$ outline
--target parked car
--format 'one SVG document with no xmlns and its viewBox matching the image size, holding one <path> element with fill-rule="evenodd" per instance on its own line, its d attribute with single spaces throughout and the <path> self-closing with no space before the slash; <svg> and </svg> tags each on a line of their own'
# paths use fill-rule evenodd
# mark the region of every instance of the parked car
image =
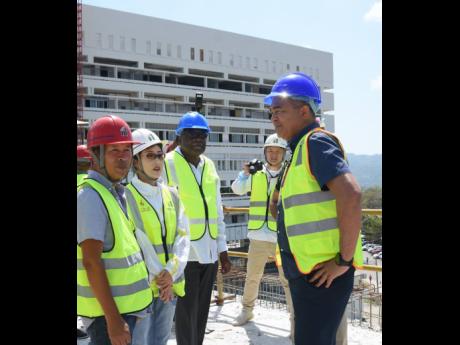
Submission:
<svg viewBox="0 0 460 345">
<path fill-rule="evenodd" d="M 374 254 L 373 253 L 373 257 L 377 259 L 381 259 L 381 257 L 382 251 L 381 251 L 379 252 L 378 252 Z"/>
<path fill-rule="evenodd" d="M 364 251 L 370 251 L 375 245 L 376 244 L 368 243 L 364 245 L 362 246 L 364 247 L 362 247 Z"/>
<path fill-rule="evenodd" d="M 382 251 L 382 246 L 374 246 L 372 249 L 368 250 L 369 253 L 374 254 L 378 253 Z"/>
</svg>

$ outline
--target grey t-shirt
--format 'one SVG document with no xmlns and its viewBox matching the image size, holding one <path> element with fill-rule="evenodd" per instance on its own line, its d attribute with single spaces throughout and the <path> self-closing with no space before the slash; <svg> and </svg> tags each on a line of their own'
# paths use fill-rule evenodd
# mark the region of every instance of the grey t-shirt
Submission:
<svg viewBox="0 0 460 345">
<path fill-rule="evenodd" d="M 100 196 L 94 189 L 85 187 L 77 192 L 77 243 L 79 244 L 87 239 L 94 239 L 104 242 L 103 251 L 110 250 L 113 246 L 113 233 L 110 222 L 108 220 L 108 213 Z M 104 176 L 95 171 L 90 170 L 87 177 L 95 180 L 100 183 L 108 189 L 116 199 L 126 215 L 126 201 L 124 195 L 124 187 L 120 184 L 113 184 Z"/>
<path fill-rule="evenodd" d="M 99 194 L 93 189 L 89 187 L 83 187 L 77 193 L 77 243 L 79 244 L 85 240 L 90 239 L 98 240 L 103 242 L 103 250 L 106 251 L 112 249 L 114 241 L 113 232 L 105 206 Z M 95 171 L 89 169 L 87 178 L 93 179 L 100 183 L 108 189 L 119 203 L 125 214 L 127 214 L 127 209 L 125 195 L 125 189 L 123 185 L 110 182 L 106 177 Z M 90 318 L 81 317 L 83 324 L 87 329 L 94 319 Z M 145 317 L 150 307 L 139 312 L 131 314 L 140 317 Z"/>
</svg>

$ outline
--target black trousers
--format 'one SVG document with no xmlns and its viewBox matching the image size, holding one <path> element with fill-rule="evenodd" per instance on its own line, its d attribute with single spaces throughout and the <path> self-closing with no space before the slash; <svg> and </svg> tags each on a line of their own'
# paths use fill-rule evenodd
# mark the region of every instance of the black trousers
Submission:
<svg viewBox="0 0 460 345">
<path fill-rule="evenodd" d="M 342 317 L 345 310 L 352 291 L 355 270 L 352 266 L 348 271 L 334 280 L 329 288 L 325 288 L 325 283 L 320 287 L 315 287 L 313 283 L 307 281 L 314 276 L 315 272 L 300 277 L 296 279 L 289 280 L 289 284 L 293 302 L 295 314 L 295 345 L 336 345 L 336 334 Z"/>
<path fill-rule="evenodd" d="M 212 291 L 218 268 L 218 262 L 211 264 L 201 264 L 198 262 L 188 262 L 184 272 L 185 276 L 185 297 L 178 297 L 175 315 L 175 324 L 176 340 L 178 345 L 200 345 L 203 343 L 209 310 Z"/>
</svg>

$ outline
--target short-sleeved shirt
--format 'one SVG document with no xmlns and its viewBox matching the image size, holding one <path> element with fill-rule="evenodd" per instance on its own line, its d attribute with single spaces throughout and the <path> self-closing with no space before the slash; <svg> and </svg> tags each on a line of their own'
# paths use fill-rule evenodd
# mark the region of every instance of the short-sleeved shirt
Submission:
<svg viewBox="0 0 460 345">
<path fill-rule="evenodd" d="M 100 195 L 93 189 L 84 187 L 77 192 L 77 243 L 79 244 L 87 239 L 92 239 L 102 241 L 104 250 L 110 250 L 113 246 L 113 233 L 110 222 L 108 220 L 108 214 Z M 125 213 L 127 215 L 126 201 L 124 195 L 124 186 L 118 183 L 114 184 L 104 176 L 93 170 L 89 170 L 88 174 L 88 178 L 93 179 L 100 183 L 108 189 L 118 202 Z"/>
<path fill-rule="evenodd" d="M 327 183 L 338 176 L 351 172 L 345 159 L 344 154 L 338 143 L 328 135 L 320 132 L 311 135 L 309 140 L 308 151 L 311 171 L 320 185 L 322 190 L 328 190 Z M 284 216 L 284 210 L 280 201 L 278 205 L 277 230 L 278 240 L 284 273 L 287 279 L 295 279 L 303 275 L 298 269 L 290 249 L 285 227 Z M 316 122 L 304 128 L 296 137 L 295 137 L 288 143 L 293 153 L 302 138 L 309 132 L 319 126 Z"/>
</svg>

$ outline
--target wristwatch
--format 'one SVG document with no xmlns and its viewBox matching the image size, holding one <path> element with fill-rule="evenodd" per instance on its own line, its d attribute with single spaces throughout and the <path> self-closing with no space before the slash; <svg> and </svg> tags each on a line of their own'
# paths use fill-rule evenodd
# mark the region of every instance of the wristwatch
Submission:
<svg viewBox="0 0 460 345">
<path fill-rule="evenodd" d="M 350 261 L 345 261 L 342 257 L 340 252 L 336 255 L 335 259 L 336 263 L 338 266 L 342 266 L 351 267 L 353 262 L 353 258 L 352 257 Z"/>
</svg>

